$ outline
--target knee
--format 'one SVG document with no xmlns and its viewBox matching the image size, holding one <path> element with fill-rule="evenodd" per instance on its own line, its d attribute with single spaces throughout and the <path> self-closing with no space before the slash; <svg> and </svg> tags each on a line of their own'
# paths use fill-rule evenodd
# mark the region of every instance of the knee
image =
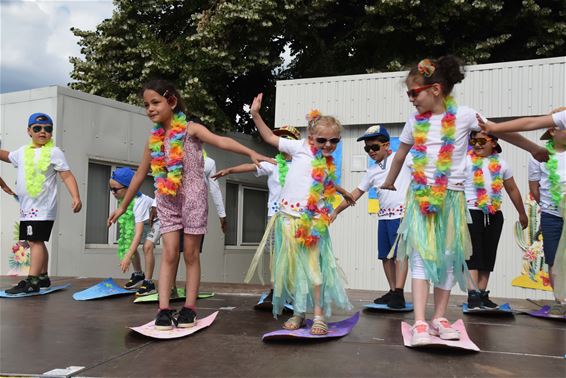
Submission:
<svg viewBox="0 0 566 378">
<path fill-rule="evenodd" d="M 184 256 L 185 262 L 186 264 L 191 265 L 198 263 L 200 260 L 200 251 L 197 247 L 197 249 L 189 250 L 184 252 Z"/>
</svg>

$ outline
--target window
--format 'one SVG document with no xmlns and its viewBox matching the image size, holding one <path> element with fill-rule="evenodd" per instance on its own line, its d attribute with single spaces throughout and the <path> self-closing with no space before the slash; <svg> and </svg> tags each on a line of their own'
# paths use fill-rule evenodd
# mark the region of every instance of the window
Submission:
<svg viewBox="0 0 566 378">
<path fill-rule="evenodd" d="M 125 165 L 118 165 L 110 163 L 95 162 L 91 161 L 88 166 L 88 180 L 86 218 L 87 216 L 85 241 L 88 247 L 112 247 L 117 244 L 118 236 L 116 223 L 109 228 L 106 225 L 109 214 L 117 208 L 117 201 L 109 190 L 109 186 L 108 182 L 111 176 L 111 172 L 118 167 L 122 167 Z M 153 178 L 149 175 L 145 180 L 140 190 L 142 193 L 154 198 Z M 130 167 L 135 170 L 135 166 Z"/>
<path fill-rule="evenodd" d="M 258 245 L 262 238 L 267 220 L 267 211 L 268 191 L 263 188 L 259 188 L 241 184 L 227 182 L 226 187 L 226 209 L 228 228 L 225 237 L 225 245 L 234 246 L 239 246 Z"/>
</svg>

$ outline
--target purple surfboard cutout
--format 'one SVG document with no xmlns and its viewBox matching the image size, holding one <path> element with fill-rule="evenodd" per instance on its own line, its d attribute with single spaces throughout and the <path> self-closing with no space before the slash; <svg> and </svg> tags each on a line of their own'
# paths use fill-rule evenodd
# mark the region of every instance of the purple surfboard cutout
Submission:
<svg viewBox="0 0 566 378">
<path fill-rule="evenodd" d="M 458 349 L 479 352 L 480 350 L 475 343 L 472 342 L 467 333 L 463 321 L 460 319 L 452 324 L 452 327 L 460 332 L 460 340 L 444 340 L 434 336 L 430 336 L 431 340 L 429 344 L 413 346 L 411 342 L 412 331 L 411 330 L 411 325 L 402 321 L 401 328 L 404 344 L 404 345 L 411 348 L 431 348 L 454 349 Z"/>
<path fill-rule="evenodd" d="M 286 340 L 315 339 L 338 338 L 347 335 L 354 327 L 357 323 L 360 316 L 359 312 L 357 312 L 351 317 L 341 321 L 328 323 L 329 331 L 327 335 L 314 335 L 310 334 L 310 329 L 312 325 L 313 321 L 307 318 L 306 325 L 297 330 L 287 330 L 283 329 L 264 334 L 262 338 L 263 341 Z"/>
<path fill-rule="evenodd" d="M 528 315 L 539 318 L 555 320 L 562 321 L 566 321 L 566 316 L 553 316 L 548 314 L 549 310 L 550 310 L 550 306 L 546 305 L 539 309 L 540 310 L 534 311 L 526 312 Z"/>
</svg>

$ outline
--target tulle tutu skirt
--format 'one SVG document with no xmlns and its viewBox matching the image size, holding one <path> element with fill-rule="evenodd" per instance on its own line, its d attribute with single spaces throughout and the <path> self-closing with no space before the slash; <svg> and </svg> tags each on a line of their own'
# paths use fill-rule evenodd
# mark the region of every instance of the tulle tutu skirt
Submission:
<svg viewBox="0 0 566 378">
<path fill-rule="evenodd" d="M 448 268 L 452 266 L 455 280 L 463 291 L 467 290 L 467 279 L 468 273 L 465 261 L 472 255 L 472 245 L 468 225 L 472 221 L 466 204 L 464 192 L 448 190 L 445 198 L 444 205 L 438 213 L 430 215 L 422 215 L 413 190 L 409 189 L 407 193 L 407 200 L 405 216 L 398 230 L 398 239 L 397 260 L 402 261 L 406 258 L 411 258 L 413 252 L 418 253 L 424 262 L 425 273 L 427 278 L 432 284 L 439 285 L 446 281 Z M 394 257 L 392 252 L 389 257 Z"/>
<path fill-rule="evenodd" d="M 244 280 L 245 283 L 249 283 L 257 269 L 259 278 L 261 283 L 264 284 L 263 261 L 264 256 L 268 255 L 270 259 L 271 282 L 273 282 L 273 254 L 275 241 L 274 230 L 275 221 L 278 215 L 276 213 L 274 216 L 270 217 L 263 236 L 253 258 Z"/>
<path fill-rule="evenodd" d="M 272 268 L 272 276 L 274 280 L 273 309 L 274 316 L 280 315 L 286 303 L 292 303 L 295 313 L 303 313 L 312 312 L 314 308 L 314 286 L 320 286 L 320 304 L 325 316 L 331 316 L 333 306 L 347 310 L 352 308 L 345 290 L 345 280 L 343 272 L 338 266 L 333 251 L 328 229 L 321 233 L 321 237 L 316 247 L 307 248 L 299 244 L 295 238 L 295 234 L 299 224 L 299 218 L 284 214 L 279 212 L 276 217 L 274 227 L 275 245 Z"/>
</svg>

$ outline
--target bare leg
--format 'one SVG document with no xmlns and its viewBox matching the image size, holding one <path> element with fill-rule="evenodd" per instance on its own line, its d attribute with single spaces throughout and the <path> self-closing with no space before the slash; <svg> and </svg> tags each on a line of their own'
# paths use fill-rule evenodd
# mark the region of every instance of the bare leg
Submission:
<svg viewBox="0 0 566 378">
<path fill-rule="evenodd" d="M 395 278 L 395 289 L 404 289 L 405 284 L 408 273 L 408 259 L 406 259 L 402 261 L 396 261 L 395 264 L 396 271 Z"/>
<path fill-rule="evenodd" d="M 159 309 L 168 309 L 171 291 L 171 289 L 177 268 L 179 251 L 179 236 L 182 230 L 177 230 L 162 235 L 163 247 L 163 252 L 160 266 L 158 291 L 159 295 Z"/>
<path fill-rule="evenodd" d="M 48 252 L 45 243 L 42 241 L 28 241 L 30 248 L 30 265 L 29 275 L 34 276 L 38 276 L 42 273 L 47 271 L 48 259 Z"/>
<path fill-rule="evenodd" d="M 146 279 L 150 280 L 153 276 L 154 266 L 155 266 L 154 247 L 155 247 L 153 242 L 149 240 L 145 240 L 143 247 L 144 255 L 145 267 L 145 271 Z"/>
<path fill-rule="evenodd" d="M 477 283 L 479 290 L 486 290 L 488 285 L 490 274 L 490 272 L 488 271 L 479 271 L 478 274 Z"/>
<path fill-rule="evenodd" d="M 469 270 L 470 276 L 470 277 L 468 280 L 468 286 L 470 290 L 476 290 L 476 286 L 478 286 L 478 282 L 479 274 L 478 270 Z"/>
<path fill-rule="evenodd" d="M 184 234 L 184 257 L 187 275 L 186 284 L 186 296 L 185 307 L 195 309 L 200 283 L 201 268 L 200 265 L 200 243 L 203 236 L 202 234 L 198 235 Z"/>
<path fill-rule="evenodd" d="M 136 250 L 132 257 L 132 263 L 135 272 L 139 272 L 142 271 L 141 262 L 139 252 L 137 248 L 136 249 Z"/>
<path fill-rule="evenodd" d="M 434 297 L 435 309 L 433 319 L 444 317 L 447 307 L 451 291 L 452 290 L 446 290 L 435 287 L 434 290 Z"/>
<path fill-rule="evenodd" d="M 384 259 L 386 260 L 382 260 L 384 272 L 388 282 L 391 291 L 395 290 L 396 280 L 396 267 L 395 260 L 393 259 Z"/>
<path fill-rule="evenodd" d="M 412 293 L 414 306 L 415 316 L 415 321 L 425 321 L 426 304 L 427 302 L 429 291 L 429 284 L 428 280 L 418 279 L 412 279 Z"/>
</svg>

